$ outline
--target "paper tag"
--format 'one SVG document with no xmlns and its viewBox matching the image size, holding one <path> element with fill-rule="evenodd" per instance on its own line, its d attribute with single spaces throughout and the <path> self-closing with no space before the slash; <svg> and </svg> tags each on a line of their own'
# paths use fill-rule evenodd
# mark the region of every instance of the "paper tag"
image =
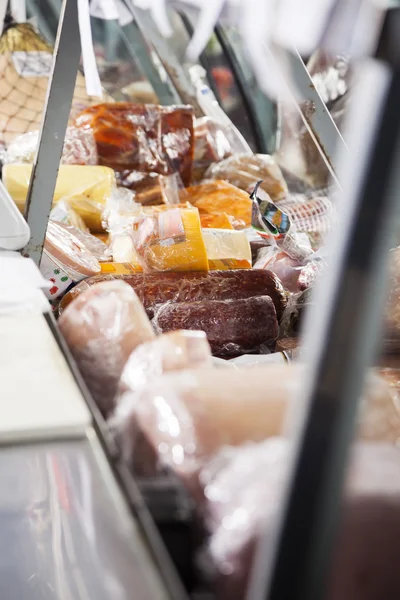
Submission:
<svg viewBox="0 0 400 600">
<path fill-rule="evenodd" d="M 42 51 L 31 51 L 27 52 L 23 51 L 17 51 L 12 53 L 12 59 L 15 69 L 20 76 L 27 77 L 49 77 L 51 73 L 53 58 L 51 53 Z"/>
</svg>

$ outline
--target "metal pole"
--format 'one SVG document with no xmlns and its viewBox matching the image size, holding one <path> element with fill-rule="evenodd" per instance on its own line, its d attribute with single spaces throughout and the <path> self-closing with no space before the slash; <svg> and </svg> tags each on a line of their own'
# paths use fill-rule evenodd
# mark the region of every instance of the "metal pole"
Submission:
<svg viewBox="0 0 400 600">
<path fill-rule="evenodd" d="M 359 86 L 350 115 L 349 143 L 352 160 L 344 155 L 342 180 L 344 192 L 341 210 L 342 220 L 335 233 L 330 269 L 315 292 L 315 309 L 306 322 L 305 347 L 308 352 L 308 376 L 303 383 L 303 401 L 300 405 L 300 424 L 293 448 L 291 471 L 283 503 L 283 509 L 273 534 L 262 538 L 248 597 L 252 600 L 322 600 L 325 596 L 328 570 L 338 518 L 348 449 L 353 437 L 357 405 L 361 393 L 365 368 L 371 364 L 376 348 L 386 286 L 386 266 L 400 189 L 400 119 L 398 108 L 400 93 L 400 70 L 392 74 L 383 64 L 371 63 L 363 84 Z"/>
<path fill-rule="evenodd" d="M 78 13 L 77 0 L 63 0 L 55 45 L 53 62 L 46 99 L 37 152 L 32 172 L 25 209 L 25 216 L 31 231 L 31 238 L 23 253 L 29 255 L 39 266 L 41 259 L 46 231 L 53 198 L 68 120 L 71 108 L 81 53 L 81 46 L 78 22 Z"/>
</svg>

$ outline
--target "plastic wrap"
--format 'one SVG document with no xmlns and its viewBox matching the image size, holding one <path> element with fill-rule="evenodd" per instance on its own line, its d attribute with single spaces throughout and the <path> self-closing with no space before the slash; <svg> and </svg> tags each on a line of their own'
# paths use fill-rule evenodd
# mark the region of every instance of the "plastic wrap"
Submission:
<svg viewBox="0 0 400 600">
<path fill-rule="evenodd" d="M 175 208 L 144 217 L 134 220 L 132 232 L 135 252 L 144 271 L 208 271 L 208 262 L 206 250 L 201 230 L 199 214 L 196 208 L 181 209 Z"/>
<path fill-rule="evenodd" d="M 224 126 L 209 117 L 204 117 L 195 120 L 194 134 L 195 138 L 194 150 L 193 181 L 197 182 L 201 180 L 205 173 L 212 163 L 217 163 L 233 154 L 231 146 L 226 135 Z"/>
<path fill-rule="evenodd" d="M 251 268 L 252 265 L 250 245 L 246 235 L 243 231 L 238 231 L 215 229 L 205 229 L 202 233 L 210 269 L 238 269 Z"/>
<path fill-rule="evenodd" d="M 249 193 L 252 191 L 258 180 L 264 180 L 260 188 L 274 201 L 282 200 L 287 194 L 287 186 L 282 174 L 278 165 L 272 157 L 268 155 L 257 154 L 252 156 L 246 155 L 236 155 L 226 159 L 210 167 L 206 173 L 205 177 L 210 179 L 219 180 L 224 180 L 241 189 Z"/>
<path fill-rule="evenodd" d="M 117 171 L 137 171 L 167 175 L 178 171 L 185 186 L 191 182 L 194 145 L 194 118 L 193 108 L 189 106 L 158 106 L 118 102 L 100 104 L 86 109 L 76 118 L 76 126 L 93 131 L 96 140 L 100 164 L 111 167 Z"/>
<path fill-rule="evenodd" d="M 234 229 L 235 219 L 224 212 L 218 214 L 214 214 L 200 213 L 200 219 L 202 228 L 215 228 L 219 229 L 232 230 Z"/>
<path fill-rule="evenodd" d="M 216 570 L 216 597 L 220 600 L 242 600 L 245 596 L 260 531 L 267 535 L 271 532 L 271 544 L 274 540 L 275 524 L 283 502 L 282 494 L 286 480 L 290 454 L 289 444 L 283 440 L 274 438 L 257 445 L 250 445 L 237 451 L 225 450 L 202 474 L 206 500 L 206 520 L 212 533 L 208 547 L 209 553 Z M 327 596 L 330 600 L 376 600 L 382 598 L 396 598 L 400 592 L 400 577 L 390 558 L 398 551 L 398 538 L 400 531 L 400 472 L 398 468 L 399 450 L 384 444 L 364 444 L 356 444 L 353 450 L 343 506 L 343 518 L 339 529 L 331 571 L 331 582 Z"/>
<path fill-rule="evenodd" d="M 254 265 L 254 269 L 267 269 L 277 275 L 281 281 L 285 289 L 293 293 L 298 292 L 298 280 L 302 267 L 300 263 L 291 258 L 285 253 L 280 250 L 278 246 L 268 246 L 260 249 L 257 256 L 257 259 Z"/>
<path fill-rule="evenodd" d="M 67 199 L 70 207 L 78 213 L 92 232 L 100 232 L 104 231 L 102 223 L 103 213 L 107 199 L 111 196 L 115 187 L 115 177 L 113 171 L 107 167 L 95 166 L 61 165 L 59 169 L 53 200 L 55 206 L 60 200 Z M 32 165 L 24 164 L 8 164 L 3 167 L 3 181 L 8 191 L 20 210 L 24 210 L 32 169 Z"/>
<path fill-rule="evenodd" d="M 165 332 L 177 329 L 202 330 L 206 333 L 213 355 L 222 358 L 230 358 L 256 350 L 263 344 L 267 346 L 273 344 L 278 336 L 278 324 L 274 304 L 269 296 L 261 296 L 252 298 L 229 300 L 206 300 L 195 302 L 166 303 L 157 310 L 152 322 L 156 332 Z"/>
<path fill-rule="evenodd" d="M 390 278 L 388 295 L 385 312 L 385 324 L 384 345 L 385 351 L 396 353 L 400 352 L 400 246 L 390 251 Z"/>
<path fill-rule="evenodd" d="M 328 198 L 321 196 L 309 198 L 303 195 L 292 195 L 278 204 L 280 209 L 288 215 L 297 232 L 304 233 L 311 233 L 326 234 L 331 230 L 334 224 L 334 220 L 335 216 L 332 204 Z"/>
<path fill-rule="evenodd" d="M 61 316 L 58 322 L 62 333 L 85 381 L 96 403 L 105 417 L 112 411 L 119 380 L 123 369 L 131 353 L 142 343 L 152 340 L 155 336 L 150 323 L 140 302 L 132 288 L 122 281 L 107 281 L 99 284 L 87 290 L 72 302 Z"/>
<path fill-rule="evenodd" d="M 92 132 L 79 129 L 75 127 L 67 127 L 61 160 L 61 164 L 72 165 L 97 165 L 98 160 L 96 144 Z M 39 131 L 32 131 L 16 137 L 8 147 L 6 156 L 4 162 L 10 164 L 17 163 L 22 163 L 33 164 L 39 140 Z"/>
<path fill-rule="evenodd" d="M 249 227 L 251 223 L 251 217 L 252 203 L 247 194 L 233 185 L 221 180 L 216 180 L 187 188 L 181 196 L 182 200 L 188 201 L 199 209 L 200 214 L 213 215 L 227 215 L 232 219 L 232 223 L 235 228 Z"/>
<path fill-rule="evenodd" d="M 61 227 L 74 236 L 79 240 L 94 257 L 97 261 L 101 262 L 105 262 L 109 261 L 109 254 L 107 245 L 99 239 L 93 235 L 76 227 L 57 222 L 56 224 Z"/>
<path fill-rule="evenodd" d="M 183 186 L 179 173 L 175 173 L 170 175 L 162 175 L 155 173 L 146 173 L 138 171 L 130 171 L 126 171 L 116 172 L 117 185 L 130 190 L 135 193 L 135 201 L 139 204 L 145 206 L 154 206 L 162 204 L 177 204 L 180 202 L 179 193 Z"/>
<path fill-rule="evenodd" d="M 190 369 L 212 367 L 211 353 L 206 334 L 202 331 L 177 330 L 159 336 L 154 340 L 140 345 L 131 355 L 123 370 L 120 381 L 118 395 L 118 401 L 123 402 L 123 395 L 127 392 L 134 392 L 166 373 Z"/>
<path fill-rule="evenodd" d="M 182 476 L 194 493 L 199 492 L 197 479 L 199 472 L 211 457 L 225 445 L 239 446 L 249 440 L 258 441 L 281 433 L 284 421 L 288 395 L 293 384 L 292 378 L 287 376 L 292 367 L 276 364 L 251 369 L 251 386 L 246 369 L 204 369 L 188 370 L 178 374 L 167 374 L 153 380 L 138 391 L 124 394 L 124 401 L 118 405 L 113 421 L 121 443 L 123 455 L 128 462 L 141 465 L 146 471 L 145 458 L 139 454 L 144 445 L 137 447 L 134 442 L 142 435 L 157 455 L 159 466 L 169 466 Z"/>
<path fill-rule="evenodd" d="M 80 230 L 84 232 L 89 232 L 89 229 L 86 225 L 82 218 L 71 206 L 69 200 L 60 200 L 55 207 L 51 209 L 50 216 L 50 220 L 55 221 L 62 224 L 73 227 Z"/>
<path fill-rule="evenodd" d="M 59 307 L 60 315 L 71 301 L 92 286 L 100 282 L 120 279 L 126 282 L 134 289 L 149 315 L 153 316 L 156 305 L 171 301 L 178 302 L 190 302 L 208 300 L 231 300 L 269 295 L 275 306 L 277 317 L 281 318 L 287 302 L 287 298 L 280 281 L 274 274 L 267 271 L 247 269 L 243 270 L 211 271 L 207 273 L 174 273 L 170 272 L 126 275 L 115 276 L 109 275 L 103 275 L 88 279 L 74 287 L 62 300 Z"/>
<path fill-rule="evenodd" d="M 290 338 L 299 336 L 304 319 L 304 315 L 306 310 L 313 306 L 311 299 L 311 289 L 306 290 L 292 295 L 288 301 L 280 322 L 280 337 L 288 337 Z"/>
</svg>

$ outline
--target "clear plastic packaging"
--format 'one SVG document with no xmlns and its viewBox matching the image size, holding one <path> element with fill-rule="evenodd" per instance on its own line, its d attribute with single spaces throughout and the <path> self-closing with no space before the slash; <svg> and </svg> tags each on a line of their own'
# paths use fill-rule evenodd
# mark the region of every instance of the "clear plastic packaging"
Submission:
<svg viewBox="0 0 400 600">
<path fill-rule="evenodd" d="M 230 300 L 262 296 L 270 296 L 274 304 L 278 320 L 280 320 L 287 303 L 287 296 L 278 278 L 271 272 L 264 270 L 247 269 L 243 270 L 212 271 L 208 273 L 188 272 L 139 273 L 130 275 L 102 275 L 87 279 L 76 286 L 67 293 L 62 300 L 58 308 L 60 315 L 71 301 L 92 286 L 103 281 L 112 281 L 120 279 L 127 283 L 134 289 L 148 314 L 152 317 L 157 306 L 170 301 L 177 302 L 190 302 L 208 300 Z"/>
<path fill-rule="evenodd" d="M 224 180 L 241 189 L 249 193 L 252 191 L 255 185 L 259 180 L 263 180 L 260 187 L 274 202 L 284 199 L 287 194 L 287 186 L 279 166 L 271 156 L 258 154 L 256 155 L 249 155 L 236 155 L 226 159 L 210 167 L 205 175 L 205 179 Z"/>
<path fill-rule="evenodd" d="M 80 241 L 93 256 L 100 262 L 109 262 L 109 254 L 107 245 L 102 241 L 93 235 L 76 227 L 62 223 L 55 222 L 56 224 L 64 229 Z"/>
<path fill-rule="evenodd" d="M 228 215 L 228 218 L 234 227 L 239 229 L 250 226 L 251 220 L 252 202 L 247 194 L 233 185 L 221 180 L 216 180 L 190 187 L 185 190 L 181 199 L 190 202 L 193 206 L 197 207 L 201 215 L 211 215 L 219 217 Z"/>
<path fill-rule="evenodd" d="M 88 289 L 71 303 L 63 313 L 58 322 L 61 331 L 85 381 L 96 403 L 104 416 L 108 415 L 113 409 L 120 376 L 131 353 L 142 343 L 152 340 L 155 335 L 141 303 L 132 288 L 122 281 L 109 281 L 101 283 Z"/>
<path fill-rule="evenodd" d="M 89 228 L 88 228 L 80 215 L 70 206 L 70 202 L 64 199 L 59 201 L 55 207 L 51 209 L 50 216 L 50 220 L 55 221 L 62 224 L 73 227 L 80 230 L 84 232 L 89 232 Z"/>
<path fill-rule="evenodd" d="M 132 231 L 134 247 L 138 260 L 144 271 L 208 271 L 208 262 L 206 250 L 202 234 L 198 208 L 189 208 L 185 209 L 171 208 L 171 209 L 147 216 L 140 217 L 134 221 Z"/>
<path fill-rule="evenodd" d="M 274 364 L 251 369 L 251 387 L 248 382 L 250 374 L 245 368 L 220 369 L 216 368 L 189 370 L 176 374 L 167 374 L 153 380 L 138 391 L 124 394 L 123 401 L 117 405 L 113 423 L 120 440 L 123 455 L 130 464 L 141 464 L 146 471 L 145 458 L 138 454 L 144 445 L 135 446 L 135 440 L 143 436 L 156 454 L 158 465 L 172 467 L 187 483 L 194 492 L 198 493 L 198 475 L 202 467 L 225 445 L 239 446 L 248 441 L 261 441 L 282 432 L 287 404 L 287 399 L 293 385 L 293 379 L 290 375 L 292 366 Z"/>
<path fill-rule="evenodd" d="M 74 277 L 78 277 L 77 281 L 83 277 L 88 277 L 100 273 L 100 266 L 98 261 L 84 243 L 83 243 L 62 225 L 49 221 L 44 246 L 47 253 L 50 255 L 59 263 Z"/>
<path fill-rule="evenodd" d="M 234 154 L 226 135 L 224 126 L 220 124 L 215 120 L 209 117 L 196 118 L 194 130 L 195 140 L 194 150 L 193 181 L 196 182 L 200 181 L 211 164 L 216 163 Z"/>
<path fill-rule="evenodd" d="M 61 164 L 72 165 L 97 165 L 98 161 L 96 144 L 92 132 L 79 129 L 75 127 L 68 127 L 66 132 L 63 151 L 61 159 Z M 39 139 L 39 131 L 32 131 L 16 137 L 9 145 L 7 149 L 7 153 L 4 162 L 9 164 L 22 163 L 33 164 Z"/>
<path fill-rule="evenodd" d="M 269 296 L 260 296 L 243 299 L 227 300 L 206 300 L 195 302 L 166 303 L 158 308 L 152 321 L 155 331 L 162 333 L 177 329 L 202 330 L 206 333 L 213 355 L 222 358 L 232 358 L 245 353 L 257 352 L 262 345 L 271 346 L 278 337 L 278 324 L 274 304 Z"/>
<path fill-rule="evenodd" d="M 277 245 L 262 247 L 258 253 L 256 261 L 254 265 L 254 269 L 267 269 L 277 275 L 282 283 L 283 287 L 290 292 L 294 293 L 299 291 L 298 288 L 298 281 L 302 266 L 299 262 L 293 259 L 284 252 L 283 253 Z"/>
<path fill-rule="evenodd" d="M 387 352 L 396 353 L 400 353 L 400 247 L 390 250 L 390 278 L 387 302 L 385 313 L 385 323 L 384 348 Z"/>
<path fill-rule="evenodd" d="M 177 330 L 159 336 L 154 340 L 141 344 L 131 355 L 123 370 L 120 381 L 117 402 L 124 402 L 123 395 L 127 392 L 134 392 L 167 373 L 189 369 L 212 367 L 211 353 L 206 334 L 202 331 Z"/>
<path fill-rule="evenodd" d="M 189 185 L 191 180 L 194 145 L 194 117 L 193 108 L 189 106 L 172 106 L 144 105 L 125 102 L 98 104 L 83 111 L 76 119 L 76 126 L 93 131 L 96 140 L 100 164 L 108 166 L 118 171 L 135 171 L 165 175 L 177 172 L 181 175 L 184 185 Z"/>
<path fill-rule="evenodd" d="M 251 251 L 249 242 L 245 232 L 241 231 L 214 229 L 209 228 L 202 231 L 203 239 L 205 244 L 208 261 L 210 269 L 240 269 L 251 268 L 252 264 Z"/>
<path fill-rule="evenodd" d="M 320 196 L 311 198 L 301 195 L 291 195 L 286 199 L 279 203 L 279 208 L 287 214 L 294 226 L 296 231 L 300 233 L 311 233 L 326 234 L 331 230 L 334 224 L 334 214 L 333 205 L 327 197 Z"/>
<path fill-rule="evenodd" d="M 271 544 L 274 538 L 276 520 L 282 505 L 282 495 L 288 472 L 290 447 L 287 441 L 275 438 L 256 445 L 249 445 L 238 450 L 226 449 L 202 473 L 202 483 L 205 488 L 206 506 L 206 520 L 212 532 L 208 548 L 216 573 L 216 597 L 220 600 L 241 600 L 245 597 L 260 532 L 266 535 L 271 534 Z M 353 448 L 345 495 L 343 499 L 343 517 L 338 534 L 331 571 L 331 580 L 327 597 L 331 600 L 374 600 L 397 597 L 400 591 L 400 580 L 397 569 L 393 569 L 390 558 L 398 549 L 398 537 L 400 532 L 399 503 L 400 483 L 399 450 L 386 444 L 374 444 L 362 443 Z"/>
</svg>

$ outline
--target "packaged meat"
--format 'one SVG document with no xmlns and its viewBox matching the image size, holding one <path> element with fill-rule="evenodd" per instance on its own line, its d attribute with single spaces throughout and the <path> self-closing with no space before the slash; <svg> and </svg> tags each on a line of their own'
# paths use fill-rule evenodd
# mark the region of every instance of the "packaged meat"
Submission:
<svg viewBox="0 0 400 600">
<path fill-rule="evenodd" d="M 297 232 L 304 233 L 313 233 L 326 234 L 333 228 L 335 217 L 333 206 L 330 200 L 326 197 L 320 196 L 316 196 L 312 198 L 308 198 L 304 195 L 290 195 L 279 203 L 279 208 L 288 215 Z"/>
<path fill-rule="evenodd" d="M 257 259 L 254 265 L 254 269 L 267 269 L 277 275 L 282 283 L 283 287 L 290 292 L 294 293 L 299 291 L 298 288 L 298 281 L 302 266 L 299 262 L 289 257 L 286 253 L 281 251 L 277 245 L 262 247 L 258 254 Z"/>
<path fill-rule="evenodd" d="M 1 37 L 0 45 L 0 141 L 7 147 L 15 137 L 40 128 L 51 70 L 53 49 L 49 44 L 30 23 L 13 23 L 6 26 Z M 86 92 L 84 77 L 78 73 L 71 111 L 71 120 L 78 107 L 79 111 L 96 100 L 88 96 Z"/>
<path fill-rule="evenodd" d="M 172 209 L 136 219 L 133 224 L 133 240 L 135 253 L 144 271 L 148 272 L 155 271 L 208 271 L 208 258 L 201 230 L 199 214 L 196 208 L 181 209 L 177 208 Z"/>
<path fill-rule="evenodd" d="M 260 533 L 270 537 L 273 544 L 276 521 L 283 502 L 283 493 L 289 466 L 289 443 L 275 437 L 260 444 L 249 445 L 237 451 L 226 449 L 202 472 L 202 483 L 205 488 L 206 504 L 206 520 L 211 534 L 208 551 L 215 569 L 216 593 L 217 600 L 243 600 L 246 594 Z M 384 444 L 361 443 L 353 448 L 345 493 L 342 502 L 342 516 L 331 566 L 329 590 L 326 597 L 330 600 L 376 600 L 382 598 L 397 598 L 400 592 L 400 577 L 390 558 L 399 551 L 400 517 L 400 472 L 398 468 L 399 450 Z"/>
<path fill-rule="evenodd" d="M 196 118 L 194 129 L 194 153 L 193 176 L 193 182 L 199 182 L 211 164 L 218 162 L 232 155 L 232 149 L 224 130 L 224 126 L 209 117 Z"/>
<path fill-rule="evenodd" d="M 97 165 L 97 150 L 95 141 L 92 132 L 79 129 L 75 127 L 68 127 L 66 132 L 63 151 L 61 159 L 61 164 L 77 165 Z M 18 136 L 9 144 L 4 162 L 8 164 L 17 164 L 22 163 L 33 164 L 39 140 L 39 131 L 35 130 Z"/>
<path fill-rule="evenodd" d="M 133 392 L 166 373 L 190 369 L 212 367 L 211 353 L 206 334 L 202 331 L 177 330 L 172 332 L 160 335 L 154 340 L 141 344 L 131 355 L 125 366 L 121 376 L 117 400 L 123 402 L 123 396 L 126 391 Z"/>
<path fill-rule="evenodd" d="M 207 300 L 192 302 L 166 303 L 158 308 L 152 322 L 156 332 L 162 333 L 179 329 L 202 330 L 206 333 L 213 355 L 222 358 L 232 358 L 238 355 L 255 351 L 262 345 L 271 346 L 278 336 L 278 324 L 274 304 L 269 296 L 259 296 L 244 299 L 226 300 Z"/>
<path fill-rule="evenodd" d="M 202 231 L 203 238 L 205 246 L 210 269 L 240 269 L 251 268 L 252 264 L 251 259 L 251 251 L 249 242 L 245 233 L 241 231 L 214 229 L 209 228 Z"/>
<path fill-rule="evenodd" d="M 84 379 L 96 403 L 104 416 L 108 415 L 113 409 L 119 380 L 123 369 L 131 353 L 142 343 L 152 340 L 155 336 L 150 323 L 138 298 L 132 288 L 122 281 L 107 281 L 91 287 L 73 301 L 63 313 L 58 321 L 60 330 L 64 337 Z"/>
<path fill-rule="evenodd" d="M 251 216 L 252 202 L 246 193 L 234 186 L 226 182 L 219 180 L 201 184 L 185 189 L 181 196 L 182 200 L 187 201 L 199 209 L 200 214 L 215 215 L 227 215 L 233 218 L 233 223 L 235 228 L 249 227 L 251 223 Z"/>
<path fill-rule="evenodd" d="M 183 184 L 178 173 L 167 175 L 162 175 L 155 173 L 147 173 L 139 171 L 128 170 L 116 172 L 117 185 L 130 190 L 135 193 L 135 201 L 142 206 L 151 206 L 163 204 L 179 204 L 179 188 L 183 188 Z M 171 182 L 176 185 L 171 186 Z M 175 189 L 170 188 L 175 187 Z"/>
<path fill-rule="evenodd" d="M 63 225 L 50 221 L 48 225 L 40 268 L 42 275 L 52 283 L 51 289 L 45 291 L 46 296 L 52 301 L 57 299 L 71 284 L 76 283 L 89 276 L 100 273 L 101 269 L 98 261 L 89 249 L 72 232 L 67 230 Z"/>
<path fill-rule="evenodd" d="M 274 201 L 278 201 L 284 199 L 287 194 L 287 186 L 278 165 L 271 156 L 258 154 L 251 156 L 247 155 L 235 155 L 211 166 L 205 174 L 205 179 L 224 180 L 250 194 L 258 180 L 264 180 L 260 188 Z"/>
<path fill-rule="evenodd" d="M 386 352 L 398 353 L 400 350 L 400 247 L 390 250 L 390 277 L 388 294 L 385 312 L 385 323 L 384 346 Z"/>
<path fill-rule="evenodd" d="M 55 205 L 62 199 L 68 199 L 69 206 L 77 212 L 92 232 L 103 232 L 102 217 L 106 201 L 113 192 L 115 185 L 115 177 L 111 168 L 95 166 L 61 165 L 59 169 L 53 201 Z M 32 170 L 32 166 L 27 164 L 8 164 L 3 167 L 2 175 L 4 184 L 18 207 L 22 212 L 24 208 Z"/>
<path fill-rule="evenodd" d="M 57 225 L 77 238 L 96 259 L 100 262 L 105 262 L 109 261 L 108 248 L 106 244 L 96 237 L 88 232 L 80 229 L 76 227 L 60 223 L 56 221 Z"/>
<path fill-rule="evenodd" d="M 184 185 L 189 185 L 191 180 L 194 142 L 194 118 L 192 106 L 164 106 L 135 104 L 126 102 L 98 104 L 83 111 L 77 118 L 75 123 L 79 127 L 93 131 L 96 140 L 100 164 L 110 167 L 118 171 L 128 170 L 166 175 L 176 172 L 180 174 Z"/>
<path fill-rule="evenodd" d="M 180 302 L 190 302 L 208 300 L 217 300 L 238 299 L 261 296 L 270 296 L 275 306 L 277 317 L 281 318 L 287 302 L 287 298 L 281 283 L 274 274 L 263 270 L 238 269 L 230 271 L 210 271 L 209 273 L 195 272 L 178 273 L 172 272 L 135 274 L 129 275 L 103 275 L 88 279 L 76 286 L 63 298 L 59 307 L 60 314 L 70 302 L 84 291 L 99 282 L 117 279 L 121 279 L 130 285 L 135 291 L 149 315 L 153 316 L 155 306 L 169 301 Z"/>
<path fill-rule="evenodd" d="M 124 394 L 123 401 L 117 407 L 113 421 L 118 433 L 123 455 L 130 464 L 141 464 L 145 470 L 153 465 L 145 465 L 145 459 L 139 453 L 145 445 L 135 446 L 135 441 L 143 436 L 158 456 L 159 465 L 172 467 L 184 480 L 194 493 L 198 493 L 198 474 L 207 461 L 225 445 L 239 446 L 248 441 L 261 441 L 268 437 L 280 434 L 283 427 L 288 397 L 293 382 L 287 375 L 291 368 L 286 365 L 272 364 L 251 369 L 251 385 L 249 385 L 249 371 L 245 368 L 229 369 L 206 368 L 167 374 L 155 379 L 135 392 Z"/>
<path fill-rule="evenodd" d="M 224 213 L 214 214 L 200 213 L 200 219 L 202 228 L 215 228 L 229 230 L 233 230 L 234 228 L 232 223 L 235 223 L 235 220 L 226 213 L 222 212 Z"/>
</svg>

